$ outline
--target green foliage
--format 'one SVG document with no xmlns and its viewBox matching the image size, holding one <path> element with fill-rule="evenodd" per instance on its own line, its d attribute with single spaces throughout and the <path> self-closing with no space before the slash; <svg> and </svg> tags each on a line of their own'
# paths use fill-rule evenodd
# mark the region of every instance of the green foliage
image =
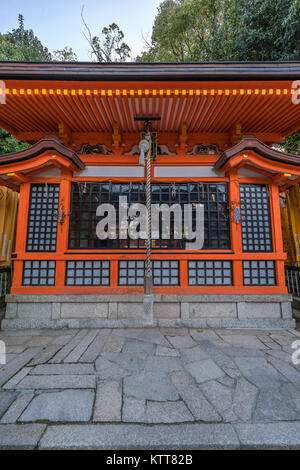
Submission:
<svg viewBox="0 0 300 470">
<path fill-rule="evenodd" d="M 51 61 L 51 54 L 46 47 L 44 47 L 37 37 L 34 34 L 33 30 L 26 30 L 24 27 L 24 19 L 22 15 L 18 15 L 19 27 L 6 34 L 1 35 L 2 41 L 0 39 L 0 54 L 1 60 L 12 60 L 35 61 Z"/>
<path fill-rule="evenodd" d="M 147 45 L 147 49 L 137 60 L 148 62 L 153 61 L 228 61 L 294 60 L 300 58 L 300 29 L 299 25 L 300 9 L 300 0 L 164 0 L 159 7 L 152 31 L 151 42 Z"/>
<path fill-rule="evenodd" d="M 165 0 L 160 4 L 152 32 L 151 42 L 148 46 L 148 50 L 141 55 L 137 60 L 146 61 L 199 61 L 228 60 L 232 59 L 232 50 L 238 25 L 238 18 L 241 13 L 240 0 Z"/>
<path fill-rule="evenodd" d="M 300 60 L 300 29 L 299 25 L 300 9 L 300 0 L 243 0 L 243 6 L 242 13 L 239 20 L 240 25 L 238 39 L 235 44 L 234 51 L 238 60 L 270 60 L 274 61 L 283 60 Z"/>
<path fill-rule="evenodd" d="M 0 154 L 15 152 L 28 148 L 29 146 L 27 143 L 19 141 L 12 135 L 8 132 L 3 129 L 0 128 Z"/>
<path fill-rule="evenodd" d="M 84 6 L 82 8 L 81 15 L 86 31 L 85 37 L 90 45 L 90 57 L 99 62 L 125 62 L 130 56 L 130 47 L 123 41 L 124 37 L 124 33 L 115 22 L 103 28 L 101 37 L 93 36 L 84 18 L 83 13 Z"/>
<path fill-rule="evenodd" d="M 68 62 L 76 62 L 77 60 L 77 56 L 75 52 L 70 48 L 67 46 L 62 50 L 54 50 L 52 56 L 53 60 L 57 61 Z"/>
<path fill-rule="evenodd" d="M 22 15 L 19 15 L 18 20 L 19 24 L 18 28 L 14 29 L 10 32 L 6 34 L 0 34 L 0 60 L 19 61 L 47 61 L 51 60 L 51 55 L 46 47 L 45 48 L 34 34 L 32 30 L 26 30 L 24 27 L 24 19 Z M 18 141 L 15 137 L 5 130 L 0 128 L 0 154 L 15 152 L 27 148 L 29 145 L 23 142 Z"/>
<path fill-rule="evenodd" d="M 300 60 L 300 0 L 164 0 L 160 5 L 153 26 L 151 40 L 147 45 L 147 50 L 135 60 L 145 62 L 157 62 L 172 61 L 176 62 L 193 61 L 270 61 Z M 297 131 L 280 144 L 283 149 L 292 153 L 300 153 L 300 131 Z"/>
<path fill-rule="evenodd" d="M 285 151 L 289 153 L 296 154 L 300 154 L 300 130 L 299 130 L 294 133 L 288 136 L 283 143 L 282 146 Z"/>
<path fill-rule="evenodd" d="M 0 60 L 22 60 L 22 54 L 20 50 L 14 47 L 14 46 L 10 40 L 8 39 L 7 35 L 1 34 L 0 32 Z"/>
</svg>

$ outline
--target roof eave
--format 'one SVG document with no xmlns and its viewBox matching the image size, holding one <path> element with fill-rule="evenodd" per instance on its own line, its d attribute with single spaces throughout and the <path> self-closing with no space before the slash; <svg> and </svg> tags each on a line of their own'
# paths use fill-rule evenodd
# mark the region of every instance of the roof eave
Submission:
<svg viewBox="0 0 300 470">
<path fill-rule="evenodd" d="M 300 76 L 300 62 L 240 62 L 184 63 L 116 63 L 62 62 L 20 62 L 0 61 L 0 79 L 25 80 L 61 80 L 76 81 L 80 80 L 87 81 L 150 81 L 167 80 L 174 81 L 183 80 L 205 81 L 210 80 L 221 81 L 237 80 L 241 81 L 250 80 L 293 80 Z"/>
</svg>

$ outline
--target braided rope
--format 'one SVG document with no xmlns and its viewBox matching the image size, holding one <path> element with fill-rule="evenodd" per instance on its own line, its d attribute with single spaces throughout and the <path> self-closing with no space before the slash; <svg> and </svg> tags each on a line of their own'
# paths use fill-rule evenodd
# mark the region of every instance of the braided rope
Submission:
<svg viewBox="0 0 300 470">
<path fill-rule="evenodd" d="M 146 270 L 145 275 L 150 278 L 151 274 L 151 144 L 146 155 L 146 197 L 147 219 L 147 234 L 146 247 L 147 251 L 146 260 Z"/>
</svg>

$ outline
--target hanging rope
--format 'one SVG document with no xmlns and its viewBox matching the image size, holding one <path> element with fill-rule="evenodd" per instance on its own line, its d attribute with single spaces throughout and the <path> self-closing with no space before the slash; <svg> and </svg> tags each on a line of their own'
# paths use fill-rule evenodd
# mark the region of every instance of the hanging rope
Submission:
<svg viewBox="0 0 300 470">
<path fill-rule="evenodd" d="M 172 184 L 171 195 L 172 193 L 172 195 L 173 200 L 176 196 L 176 186 L 174 181 Z"/>
</svg>

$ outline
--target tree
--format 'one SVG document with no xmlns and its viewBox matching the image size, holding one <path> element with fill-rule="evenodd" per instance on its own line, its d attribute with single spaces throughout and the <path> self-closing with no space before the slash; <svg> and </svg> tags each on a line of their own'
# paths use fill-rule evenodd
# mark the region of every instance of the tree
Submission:
<svg viewBox="0 0 300 470">
<path fill-rule="evenodd" d="M 92 36 L 91 32 L 83 16 L 83 9 L 82 7 L 81 17 L 86 30 L 86 34 L 85 32 L 84 35 L 88 42 L 91 48 L 90 55 L 91 58 L 95 58 L 99 62 L 125 62 L 130 56 L 130 47 L 123 41 L 124 37 L 124 33 L 120 30 L 119 26 L 115 23 L 110 24 L 109 26 L 102 29 L 102 37 Z"/>
<path fill-rule="evenodd" d="M 4 45 L 6 45 L 4 51 L 7 55 L 7 60 L 39 61 L 51 61 L 51 54 L 46 47 L 44 47 L 38 38 L 34 34 L 33 29 L 26 30 L 24 27 L 24 20 L 23 16 L 19 13 L 18 18 L 19 25 L 18 28 L 14 29 L 10 32 L 4 35 Z"/>
<path fill-rule="evenodd" d="M 234 39 L 239 26 L 238 21 L 240 10 L 240 0 L 164 0 L 159 7 L 152 31 L 151 42 L 147 46 L 147 50 L 136 60 L 147 61 L 194 61 L 229 60 L 233 55 L 232 50 Z"/>
<path fill-rule="evenodd" d="M 51 55 L 47 48 L 43 46 L 32 30 L 26 30 L 24 27 L 24 19 L 22 15 L 18 15 L 18 20 L 19 26 L 6 34 L 0 34 L 0 60 L 23 61 L 47 61 L 51 60 Z M 27 143 L 19 141 L 12 135 L 8 132 L 0 128 L 0 154 L 14 152 L 25 149 L 29 146 Z"/>
<path fill-rule="evenodd" d="M 6 37 L 8 36 L 0 33 L 0 60 L 22 60 L 22 54 L 20 50 L 14 47 L 14 46 L 11 41 Z"/>
<path fill-rule="evenodd" d="M 25 142 L 19 141 L 12 135 L 8 132 L 3 129 L 0 128 L 0 154 L 2 154 L 14 152 L 28 148 L 29 145 Z"/>
<path fill-rule="evenodd" d="M 300 9 L 300 0 L 243 0 L 243 7 L 239 19 L 239 33 L 234 45 L 233 52 L 239 60 L 270 60 L 274 61 L 283 60 L 300 60 L 300 29 L 299 25 Z"/>
<path fill-rule="evenodd" d="M 77 56 L 75 52 L 70 48 L 67 46 L 62 50 L 54 50 L 52 56 L 53 60 L 57 61 L 68 62 L 76 62 L 77 60 Z"/>
<path fill-rule="evenodd" d="M 176 61 L 255 60 L 300 60 L 300 30 L 299 26 L 300 6 L 300 0 L 164 0 L 160 5 L 154 22 L 150 44 L 146 42 L 147 50 L 136 60 L 149 61 Z"/>
<path fill-rule="evenodd" d="M 137 57 L 137 61 L 154 62 L 173 61 L 177 62 L 192 61 L 259 61 L 300 60 L 300 29 L 299 25 L 300 9 L 300 0 L 164 0 L 160 5 L 154 22 L 150 44 L 146 42 L 146 51 Z M 281 148 L 294 153 L 300 152 L 300 130 L 285 139 Z"/>
</svg>

